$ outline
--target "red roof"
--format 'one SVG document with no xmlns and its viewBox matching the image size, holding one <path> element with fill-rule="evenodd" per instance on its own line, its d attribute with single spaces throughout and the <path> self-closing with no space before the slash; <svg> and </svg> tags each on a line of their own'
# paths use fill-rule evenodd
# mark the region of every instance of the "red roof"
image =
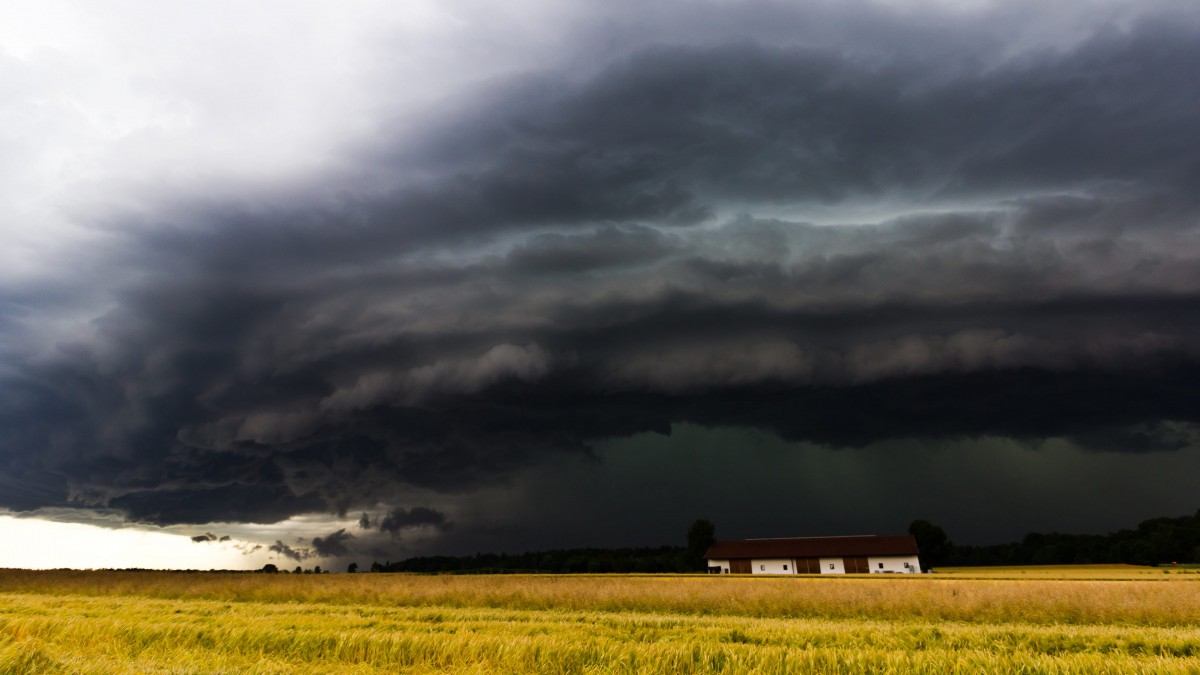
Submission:
<svg viewBox="0 0 1200 675">
<path fill-rule="evenodd" d="M 847 556 L 885 556 L 918 555 L 918 549 L 915 537 L 910 535 L 888 536 L 870 536 L 809 537 L 799 538 L 757 539 L 738 541 L 718 541 L 704 554 L 708 560 L 830 557 Z"/>
</svg>

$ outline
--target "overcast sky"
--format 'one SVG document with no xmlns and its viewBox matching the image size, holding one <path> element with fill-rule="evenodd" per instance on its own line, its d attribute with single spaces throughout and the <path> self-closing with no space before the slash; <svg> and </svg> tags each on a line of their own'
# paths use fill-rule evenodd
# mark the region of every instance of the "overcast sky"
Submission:
<svg viewBox="0 0 1200 675">
<path fill-rule="evenodd" d="M 36 0 L 0 6 L 0 536 L 23 545 L 0 549 L 0 566 L 124 566 L 135 537 L 141 566 L 226 567 L 384 561 L 420 554 L 679 543 L 690 521 L 706 516 L 724 537 L 903 532 L 913 518 L 934 520 L 959 543 L 1005 542 L 1031 531 L 1108 532 L 1153 516 L 1195 513 L 1200 462 L 1200 7 L 1193 0 L 734 2 L 261 2 L 151 3 Z"/>
</svg>

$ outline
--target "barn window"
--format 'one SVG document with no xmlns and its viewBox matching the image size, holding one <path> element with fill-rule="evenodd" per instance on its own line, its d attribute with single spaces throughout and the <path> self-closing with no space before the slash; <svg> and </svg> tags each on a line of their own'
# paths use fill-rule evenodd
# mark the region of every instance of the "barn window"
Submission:
<svg viewBox="0 0 1200 675">
<path fill-rule="evenodd" d="M 788 565 L 786 564 L 783 565 L 783 570 L 786 571 L 788 570 Z"/>
<path fill-rule="evenodd" d="M 765 571 L 765 564 L 761 565 L 760 566 L 760 570 Z"/>
<path fill-rule="evenodd" d="M 878 568 L 881 569 L 883 569 L 884 568 L 884 564 L 881 562 L 878 563 Z"/>
<path fill-rule="evenodd" d="M 830 563 L 829 565 L 829 569 L 832 570 L 836 569 L 835 568 L 835 564 L 834 563 Z"/>
</svg>

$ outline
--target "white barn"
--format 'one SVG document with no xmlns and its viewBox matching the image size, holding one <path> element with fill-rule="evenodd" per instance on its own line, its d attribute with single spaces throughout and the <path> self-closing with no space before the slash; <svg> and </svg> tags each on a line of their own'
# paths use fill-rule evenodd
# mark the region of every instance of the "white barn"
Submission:
<svg viewBox="0 0 1200 675">
<path fill-rule="evenodd" d="M 920 573 L 919 553 L 915 537 L 910 535 L 890 536 L 861 535 L 855 536 L 783 538 L 734 541 L 717 541 L 706 553 L 709 572 L 717 574 L 808 574 Z"/>
</svg>

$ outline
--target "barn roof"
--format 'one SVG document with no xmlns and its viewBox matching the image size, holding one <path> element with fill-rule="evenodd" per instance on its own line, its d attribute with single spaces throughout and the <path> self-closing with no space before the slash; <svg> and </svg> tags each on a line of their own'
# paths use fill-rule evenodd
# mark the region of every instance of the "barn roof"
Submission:
<svg viewBox="0 0 1200 675">
<path fill-rule="evenodd" d="M 855 536 L 755 539 L 736 541 L 718 541 L 706 551 L 705 558 L 711 560 L 740 559 L 793 558 L 886 555 L 915 555 L 919 553 L 915 537 L 910 535 L 888 536 Z"/>
</svg>

